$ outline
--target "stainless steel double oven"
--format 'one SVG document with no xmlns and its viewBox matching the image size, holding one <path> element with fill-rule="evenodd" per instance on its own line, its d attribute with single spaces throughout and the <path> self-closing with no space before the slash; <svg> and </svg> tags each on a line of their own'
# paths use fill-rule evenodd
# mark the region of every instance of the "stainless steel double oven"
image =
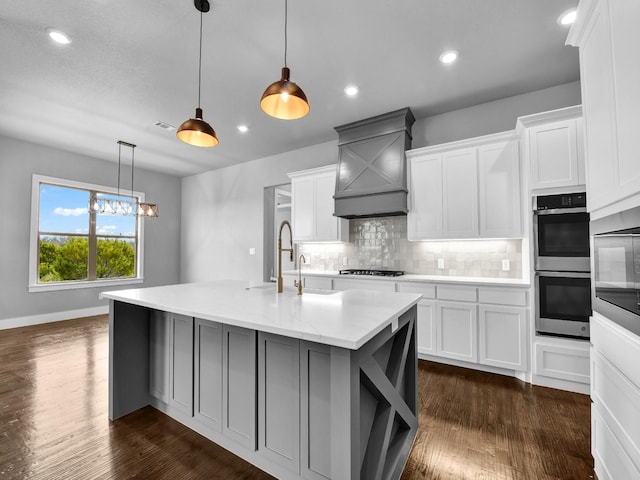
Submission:
<svg viewBox="0 0 640 480">
<path fill-rule="evenodd" d="M 589 339 L 589 318 L 592 312 L 591 295 L 589 215 L 586 209 L 586 193 L 572 193 L 567 194 L 539 196 L 534 199 L 534 222 L 536 322 L 536 330 L 538 334 Z"/>
</svg>

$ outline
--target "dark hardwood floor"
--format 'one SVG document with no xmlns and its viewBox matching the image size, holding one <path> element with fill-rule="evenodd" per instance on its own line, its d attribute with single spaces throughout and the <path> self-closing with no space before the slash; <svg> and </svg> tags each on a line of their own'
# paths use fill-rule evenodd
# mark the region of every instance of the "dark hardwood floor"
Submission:
<svg viewBox="0 0 640 480">
<path fill-rule="evenodd" d="M 147 407 L 114 422 L 107 419 L 108 331 L 107 316 L 99 316 L 44 325 L 0 331 L 0 480 L 51 479 L 77 480 L 98 479 L 267 479 L 271 477 L 152 408 Z M 590 402 L 588 396 L 531 386 L 512 378 L 419 361 L 420 428 L 402 479 L 454 480 L 465 479 L 539 479 L 586 480 L 594 477 L 590 452 Z"/>
</svg>

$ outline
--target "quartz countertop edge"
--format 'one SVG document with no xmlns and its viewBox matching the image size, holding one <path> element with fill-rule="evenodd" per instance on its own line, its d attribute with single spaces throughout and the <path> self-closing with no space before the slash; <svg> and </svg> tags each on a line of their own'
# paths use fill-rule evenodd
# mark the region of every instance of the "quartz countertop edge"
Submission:
<svg viewBox="0 0 640 480">
<path fill-rule="evenodd" d="M 234 280 L 181 284 L 102 292 L 100 298 L 112 300 L 187 316 L 323 344 L 338 347 L 357 350 L 388 326 L 396 327 L 398 318 L 420 300 L 421 294 L 384 292 L 361 290 L 313 292 L 309 291 L 298 297 L 296 289 L 288 288 L 281 294 L 276 293 L 276 285 Z"/>
<path fill-rule="evenodd" d="M 302 276 L 313 276 L 331 278 L 336 278 L 379 281 L 386 281 L 416 283 L 422 282 L 429 283 L 445 283 L 466 285 L 530 287 L 530 281 L 517 278 L 466 277 L 462 276 L 447 276 L 431 275 L 409 274 L 398 276 L 385 276 L 365 275 L 341 274 L 337 271 L 309 270 L 302 270 Z M 300 275 L 297 270 L 283 271 L 283 275 Z"/>
</svg>

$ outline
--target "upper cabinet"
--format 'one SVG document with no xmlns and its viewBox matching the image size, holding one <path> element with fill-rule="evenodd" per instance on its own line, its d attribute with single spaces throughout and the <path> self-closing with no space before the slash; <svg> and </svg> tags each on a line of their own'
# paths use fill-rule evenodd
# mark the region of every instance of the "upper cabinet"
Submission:
<svg viewBox="0 0 640 480">
<path fill-rule="evenodd" d="M 522 237 L 520 173 L 520 163 L 517 140 L 514 131 L 431 147 L 427 147 L 408 151 L 409 167 L 409 197 L 408 240 L 483 238 L 515 238 Z"/>
<path fill-rule="evenodd" d="M 518 125 L 524 137 L 525 151 L 530 169 L 530 186 L 531 190 L 585 186 L 585 175 L 583 139 L 583 125 L 580 106 L 576 106 L 518 118 Z"/>
<path fill-rule="evenodd" d="M 292 205 L 292 218 L 293 239 L 296 242 L 348 242 L 348 221 L 334 216 L 334 195 L 336 180 L 336 165 L 328 166 L 289 174 L 291 181 Z"/>
<path fill-rule="evenodd" d="M 637 60 L 637 48 L 640 43 L 640 30 L 637 25 L 640 20 L 640 3 L 636 0 L 581 0 L 578 17 L 570 32 L 567 43 L 579 47 L 581 78 L 581 89 L 585 123 L 587 178 L 587 194 L 588 210 L 595 211 L 640 193 L 640 156 L 637 144 L 637 123 L 640 113 L 640 64 Z"/>
</svg>

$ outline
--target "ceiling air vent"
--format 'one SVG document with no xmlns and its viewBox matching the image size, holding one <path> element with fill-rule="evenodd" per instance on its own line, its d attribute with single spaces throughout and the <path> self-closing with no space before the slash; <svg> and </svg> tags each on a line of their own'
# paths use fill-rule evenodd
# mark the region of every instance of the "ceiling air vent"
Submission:
<svg viewBox="0 0 640 480">
<path fill-rule="evenodd" d="M 176 129 L 177 128 L 167 123 L 160 121 L 158 121 L 153 124 L 153 125 L 157 127 L 166 131 L 175 131 Z"/>
</svg>

